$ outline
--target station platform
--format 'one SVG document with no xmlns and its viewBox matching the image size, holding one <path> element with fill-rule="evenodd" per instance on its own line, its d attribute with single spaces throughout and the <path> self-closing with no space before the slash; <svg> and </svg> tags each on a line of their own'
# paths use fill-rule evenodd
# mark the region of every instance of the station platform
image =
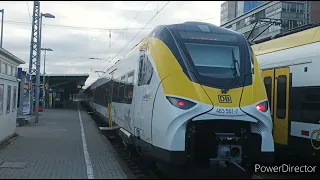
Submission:
<svg viewBox="0 0 320 180">
<path fill-rule="evenodd" d="M 43 112 L 39 118 L 39 123 L 35 123 L 31 122 L 20 127 L 17 127 L 17 136 L 11 138 L 8 142 L 1 145 L 0 150 L 0 179 L 22 179 L 20 178 L 45 179 L 132 179 L 134 177 L 117 155 L 107 138 L 102 135 L 89 115 L 84 111 L 79 103 L 75 102 L 73 106 L 68 109 L 50 109 Z"/>
</svg>

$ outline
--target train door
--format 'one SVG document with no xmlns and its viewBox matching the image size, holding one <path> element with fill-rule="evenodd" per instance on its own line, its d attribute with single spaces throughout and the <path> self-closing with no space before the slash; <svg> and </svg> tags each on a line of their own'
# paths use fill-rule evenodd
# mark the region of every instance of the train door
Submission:
<svg viewBox="0 0 320 180">
<path fill-rule="evenodd" d="M 286 68 L 281 68 L 273 70 L 267 70 L 262 72 L 262 76 L 263 75 L 269 102 L 270 104 L 271 113 L 273 121 L 273 134 L 275 143 L 283 145 L 287 145 L 288 143 L 289 125 L 288 121 L 289 103 L 289 89 L 290 71 L 289 67 Z"/>
<path fill-rule="evenodd" d="M 113 89 L 114 80 L 113 82 L 113 76 L 112 74 L 111 81 L 108 82 L 109 86 L 107 87 L 108 89 L 108 99 L 107 97 L 108 101 L 108 117 L 109 127 L 112 127 L 112 105 Z"/>
<path fill-rule="evenodd" d="M 155 94 L 157 87 L 158 84 L 155 84 L 155 81 L 151 82 L 151 81 L 153 74 L 153 68 L 149 58 L 148 54 L 146 54 L 143 65 L 143 69 L 144 74 L 143 83 L 142 112 L 142 128 L 144 133 L 143 134 L 143 139 L 147 142 L 151 143 L 151 138 L 152 130 L 151 132 L 152 126 L 152 119 L 153 105 Z"/>
<path fill-rule="evenodd" d="M 143 112 L 142 111 L 142 107 L 143 89 L 143 82 L 144 76 L 143 68 L 145 56 L 145 50 L 140 50 L 140 55 L 138 71 L 138 75 L 137 86 L 135 87 L 134 94 L 134 130 L 135 135 L 138 139 L 141 138 L 142 134 L 143 134 L 142 129 L 142 124 L 141 124 Z"/>
</svg>

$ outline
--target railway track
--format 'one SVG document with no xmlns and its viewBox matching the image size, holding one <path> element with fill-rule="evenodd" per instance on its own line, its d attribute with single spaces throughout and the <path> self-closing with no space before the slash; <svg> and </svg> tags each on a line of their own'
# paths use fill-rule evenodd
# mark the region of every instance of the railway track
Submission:
<svg viewBox="0 0 320 180">
<path fill-rule="evenodd" d="M 129 151 L 124 145 L 118 135 L 111 131 L 107 131 L 109 132 L 102 132 L 113 146 L 119 156 L 123 161 L 128 168 L 135 177 L 137 179 L 172 179 L 168 176 L 167 176 L 158 169 L 157 170 L 156 166 L 141 158 L 138 154 L 133 151 Z M 91 117 L 95 122 L 98 127 L 107 127 L 107 124 L 104 122 L 99 118 L 93 114 L 89 114 Z"/>
<path fill-rule="evenodd" d="M 144 159 L 139 156 L 136 151 L 129 151 L 122 142 L 119 136 L 112 131 L 102 131 L 102 133 L 109 141 L 113 146 L 119 156 L 122 160 L 126 166 L 134 176 L 137 179 L 174 179 L 178 177 L 176 176 L 172 177 L 165 174 L 156 167 L 155 164 L 150 163 Z M 253 175 L 252 179 L 296 179 L 301 178 L 301 175 L 282 175 L 269 173 L 265 174 L 264 173 L 260 174 Z M 196 173 L 188 174 L 187 173 L 179 176 L 178 178 L 182 177 L 187 179 L 194 178 L 211 179 L 214 177 L 211 172 L 205 171 L 197 171 Z M 93 114 L 89 114 L 95 122 L 98 127 L 107 127 L 107 124 L 99 118 Z M 303 177 L 311 178 L 311 179 L 315 178 L 314 176 L 305 174 Z"/>
<path fill-rule="evenodd" d="M 178 178 L 191 179 L 197 178 L 208 179 L 212 179 L 213 177 L 210 172 L 206 171 L 189 172 L 184 170 L 177 172 L 173 171 L 172 175 L 168 175 L 159 170 L 156 165 L 147 161 L 139 156 L 136 151 L 133 150 L 129 151 L 122 142 L 119 136 L 113 131 L 102 131 L 102 133 L 109 141 L 113 146 L 119 156 L 122 160 L 125 165 L 134 176 L 137 179 L 174 179 Z M 98 127 L 108 127 L 107 123 L 102 120 L 93 113 L 88 113 L 95 122 Z M 83 108 L 88 111 L 86 107 L 82 104 Z"/>
<path fill-rule="evenodd" d="M 197 178 L 210 179 L 213 177 L 210 172 L 206 171 L 188 172 L 181 173 L 181 171 L 177 172 L 173 171 L 173 175 L 168 175 L 159 170 L 156 165 L 147 161 L 139 156 L 136 151 L 132 150 L 131 151 L 127 150 L 125 146 L 119 136 L 112 131 L 102 131 L 102 132 L 113 146 L 119 156 L 131 172 L 135 177 L 137 179 L 174 179 L 178 178 L 191 179 Z M 107 127 L 107 124 L 98 117 L 90 113 L 91 118 L 93 119 L 98 127 Z"/>
</svg>

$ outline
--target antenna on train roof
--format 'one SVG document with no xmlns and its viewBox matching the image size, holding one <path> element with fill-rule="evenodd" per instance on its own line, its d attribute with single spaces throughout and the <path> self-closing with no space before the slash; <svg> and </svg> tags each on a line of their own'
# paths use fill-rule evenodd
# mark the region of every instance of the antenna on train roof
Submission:
<svg viewBox="0 0 320 180">
<path fill-rule="evenodd" d="M 105 71 L 93 71 L 98 74 L 99 78 L 100 77 L 102 76 L 98 73 L 103 73 L 104 75 Z"/>
<path fill-rule="evenodd" d="M 247 38 L 247 39 L 250 43 L 251 45 L 253 44 L 255 39 L 257 38 L 268 29 L 273 25 L 281 26 L 284 25 L 283 20 L 281 19 L 265 18 L 260 18 L 256 20 L 257 19 L 253 18 L 249 21 L 252 23 L 255 23 L 254 26 L 250 32 Z M 251 35 L 254 33 L 252 32 L 258 28 L 255 27 L 259 24 L 261 24 L 264 23 L 263 25 L 268 24 L 268 27 L 266 28 L 262 31 L 255 37 L 253 39 L 249 40 Z"/>
<path fill-rule="evenodd" d="M 289 31 L 282 33 L 274 35 L 276 36 L 264 38 L 253 42 L 255 44 L 263 43 L 264 42 L 275 39 L 283 37 L 289 35 L 303 31 L 313 28 L 320 26 L 320 23 L 310 23 L 312 24 L 308 24 L 301 26 L 299 26 L 295 28 L 289 30 Z"/>
</svg>

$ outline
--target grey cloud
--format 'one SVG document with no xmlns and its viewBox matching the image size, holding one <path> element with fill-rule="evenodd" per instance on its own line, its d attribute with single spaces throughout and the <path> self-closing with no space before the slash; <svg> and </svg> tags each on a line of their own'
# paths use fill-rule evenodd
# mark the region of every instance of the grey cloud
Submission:
<svg viewBox="0 0 320 180">
<path fill-rule="evenodd" d="M 54 52 L 48 52 L 46 70 L 47 73 L 90 73 L 89 84 L 98 76 L 92 71 L 100 70 L 107 65 L 107 62 L 85 59 L 88 57 L 94 57 L 106 59 L 112 58 L 117 54 L 116 60 L 124 55 L 143 38 L 150 33 L 152 29 L 142 30 L 136 38 L 126 47 L 125 46 L 139 31 L 139 29 L 133 30 L 131 28 L 142 28 L 156 13 L 158 4 L 158 9 L 164 6 L 167 2 L 150 2 L 133 22 L 133 19 L 146 2 L 128 2 L 96 1 L 89 2 L 51 1 L 41 1 L 41 12 L 48 12 L 55 15 L 56 19 L 44 19 L 43 24 L 51 24 L 71 26 L 106 28 L 124 28 L 131 24 L 127 32 L 120 35 L 121 30 L 112 30 L 111 43 L 117 38 L 116 42 L 109 49 L 109 32 L 107 31 L 88 29 L 72 29 L 60 27 L 54 27 L 44 26 L 42 43 L 43 47 L 53 48 Z M 210 18 L 220 13 L 220 4 L 216 2 L 178 2 L 174 1 L 169 3 L 147 26 L 147 28 L 153 28 L 158 25 L 163 24 L 168 24 L 193 20 Z M 4 32 L 4 48 L 8 50 L 28 63 L 21 67 L 28 67 L 30 45 L 31 25 L 18 25 L 5 23 Z M 5 9 L 5 21 L 9 21 L 30 22 L 29 14 L 27 8 L 27 3 L 24 1 L 0 2 L 1 7 Z M 32 12 L 33 2 L 30 1 L 29 4 L 31 16 Z M 43 54 L 42 52 L 41 63 L 43 63 Z M 106 69 L 114 63 L 109 63 Z M 215 3 L 217 7 L 212 7 Z M 42 73 L 43 65 L 40 69 Z M 118 52 L 123 49 L 119 55 Z M 217 22 L 220 22 L 218 17 Z"/>
</svg>

